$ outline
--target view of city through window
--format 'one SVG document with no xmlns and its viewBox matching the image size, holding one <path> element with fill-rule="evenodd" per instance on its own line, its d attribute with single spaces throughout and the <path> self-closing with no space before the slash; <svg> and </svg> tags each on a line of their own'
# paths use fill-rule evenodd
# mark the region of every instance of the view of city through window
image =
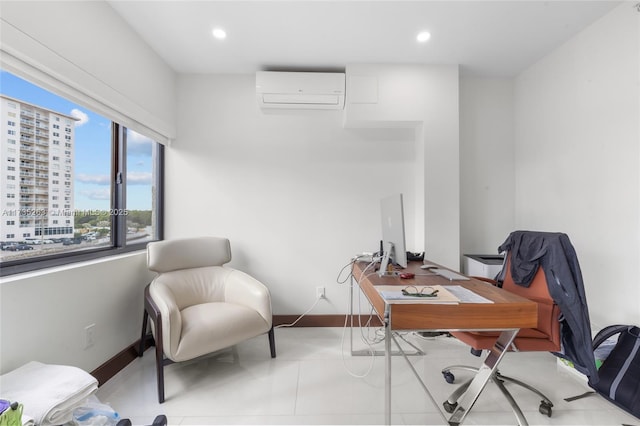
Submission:
<svg viewBox="0 0 640 426">
<path fill-rule="evenodd" d="M 114 208 L 112 197 L 112 121 L 104 117 L 4 71 L 0 71 L 0 249 L 0 262 L 66 252 L 112 246 L 113 215 L 126 216 L 127 243 L 155 239 L 155 159 L 158 143 L 126 128 L 126 208 Z"/>
</svg>

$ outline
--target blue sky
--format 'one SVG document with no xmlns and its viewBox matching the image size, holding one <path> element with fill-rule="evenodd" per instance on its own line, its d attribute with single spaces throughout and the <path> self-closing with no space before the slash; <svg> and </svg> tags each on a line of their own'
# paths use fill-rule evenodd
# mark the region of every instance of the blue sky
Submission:
<svg viewBox="0 0 640 426">
<path fill-rule="evenodd" d="M 79 118 L 75 125 L 74 198 L 74 210 L 109 210 L 110 203 L 111 120 L 104 117 L 17 77 L 7 71 L 0 71 L 0 92 L 4 95 L 64 114 Z M 152 141 L 130 130 L 128 134 L 127 165 L 128 182 L 127 187 L 127 208 L 133 210 L 151 210 L 151 173 L 153 169 L 151 153 Z"/>
</svg>

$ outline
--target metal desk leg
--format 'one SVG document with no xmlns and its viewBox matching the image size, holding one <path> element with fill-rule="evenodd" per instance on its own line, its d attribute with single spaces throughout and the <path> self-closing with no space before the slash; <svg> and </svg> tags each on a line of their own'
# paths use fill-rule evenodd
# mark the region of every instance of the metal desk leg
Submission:
<svg viewBox="0 0 640 426">
<path fill-rule="evenodd" d="M 384 329 L 385 327 L 385 424 L 391 425 L 391 363 L 392 359 L 391 346 L 392 335 L 391 334 L 389 305 L 386 305 L 385 310 Z"/>
<path fill-rule="evenodd" d="M 485 360 L 469 386 L 449 420 L 449 424 L 457 426 L 462 423 L 468 412 L 472 408 L 480 394 L 489 380 L 497 369 L 498 364 L 511 344 L 520 329 L 506 330 L 502 332 Z"/>
<path fill-rule="evenodd" d="M 350 308 L 349 312 L 350 322 L 350 351 L 352 355 L 354 353 L 353 344 L 353 329 L 354 323 L 353 316 L 354 310 L 353 301 L 354 295 L 353 297 L 354 287 L 354 280 L 353 276 L 351 276 L 350 281 L 349 304 Z"/>
</svg>

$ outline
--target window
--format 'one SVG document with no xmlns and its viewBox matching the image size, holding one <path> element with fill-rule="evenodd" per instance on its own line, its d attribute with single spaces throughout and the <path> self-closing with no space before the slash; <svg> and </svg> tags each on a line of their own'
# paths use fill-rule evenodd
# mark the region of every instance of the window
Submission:
<svg viewBox="0 0 640 426">
<path fill-rule="evenodd" d="M 128 208 L 128 214 L 126 218 L 126 226 L 127 230 L 126 241 L 149 241 L 151 236 L 157 233 L 156 226 L 157 221 L 154 216 L 154 200 L 158 192 L 157 179 L 153 177 L 158 175 L 158 160 L 160 144 L 134 131 L 127 129 L 125 134 L 126 148 L 126 171 L 127 179 L 125 187 L 126 201 Z"/>
<path fill-rule="evenodd" d="M 6 159 L 12 165 L 0 172 L 0 180 L 7 178 L 10 172 L 20 172 L 21 186 L 0 199 L 0 207 L 5 220 L 0 223 L 0 235 L 5 235 L 7 241 L 22 242 L 28 237 L 38 240 L 51 240 L 54 244 L 34 244 L 31 251 L 0 251 L 0 276 L 145 248 L 147 242 L 162 238 L 162 205 L 163 145 L 89 109 L 29 83 L 8 72 L 0 70 L 0 112 L 10 108 L 17 111 L 16 129 L 20 139 L 15 156 Z M 65 141 L 63 154 L 58 140 L 53 136 L 59 136 L 60 122 L 64 123 Z M 6 115 L 0 117 L 0 133 L 7 134 L 9 121 Z M 64 168 L 64 180 L 60 179 L 61 164 Z M 60 203 L 60 192 L 64 192 L 64 204 Z M 19 226 L 20 234 L 11 232 Z M 13 229 L 4 229 L 11 222 Z M 5 149 L 5 137 L 0 148 Z"/>
</svg>

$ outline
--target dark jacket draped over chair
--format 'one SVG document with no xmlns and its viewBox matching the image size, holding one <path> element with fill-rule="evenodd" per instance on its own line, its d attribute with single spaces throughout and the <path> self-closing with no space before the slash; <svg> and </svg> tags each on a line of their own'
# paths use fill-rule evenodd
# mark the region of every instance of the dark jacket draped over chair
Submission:
<svg viewBox="0 0 640 426">
<path fill-rule="evenodd" d="M 558 356 L 568 359 L 573 362 L 577 370 L 588 376 L 591 383 L 597 383 L 598 377 L 592 346 L 592 338 L 588 308 L 581 271 L 575 250 L 567 235 L 563 233 L 557 233 L 526 231 L 516 231 L 511 233 L 505 241 L 498 249 L 499 253 L 511 251 L 511 275 L 516 284 L 528 287 L 538 268 L 542 266 L 546 279 L 549 292 L 561 311 L 560 323 L 561 327 L 562 349 Z M 497 281 L 503 281 L 505 269 L 497 277 Z"/>
</svg>

